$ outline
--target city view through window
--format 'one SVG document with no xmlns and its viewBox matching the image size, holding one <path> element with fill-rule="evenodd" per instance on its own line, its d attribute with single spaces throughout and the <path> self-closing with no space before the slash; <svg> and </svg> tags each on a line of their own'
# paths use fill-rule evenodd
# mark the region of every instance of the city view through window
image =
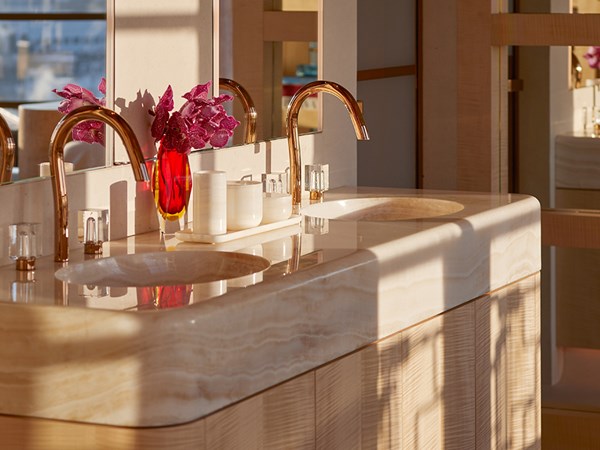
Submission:
<svg viewBox="0 0 600 450">
<path fill-rule="evenodd" d="M 25 103 L 58 100 L 52 89 L 61 88 L 68 83 L 76 83 L 98 94 L 97 86 L 101 77 L 105 76 L 106 30 L 105 12 L 106 12 L 105 0 L 1 0 L 0 5 L 0 107 L 15 107 L 20 103 Z"/>
</svg>

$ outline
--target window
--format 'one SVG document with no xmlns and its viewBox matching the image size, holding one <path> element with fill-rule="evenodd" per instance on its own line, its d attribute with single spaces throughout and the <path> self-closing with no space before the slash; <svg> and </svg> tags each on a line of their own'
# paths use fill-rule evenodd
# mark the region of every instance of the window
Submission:
<svg viewBox="0 0 600 450">
<path fill-rule="evenodd" d="M 10 107 L 15 108 L 22 103 L 40 102 L 58 100 L 52 89 L 61 88 L 68 83 L 75 83 L 94 91 L 101 77 L 105 75 L 106 31 L 106 0 L 2 0 L 0 7 L 0 107 Z"/>
</svg>

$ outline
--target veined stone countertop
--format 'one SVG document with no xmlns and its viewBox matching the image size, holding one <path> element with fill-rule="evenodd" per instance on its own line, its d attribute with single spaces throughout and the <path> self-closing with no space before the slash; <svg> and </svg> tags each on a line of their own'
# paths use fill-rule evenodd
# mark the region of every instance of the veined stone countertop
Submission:
<svg viewBox="0 0 600 450">
<path fill-rule="evenodd" d="M 330 220 L 315 234 L 302 233 L 299 259 L 288 260 L 300 240 L 286 235 L 301 229 L 281 230 L 271 236 L 260 235 L 220 248 L 260 254 L 273 260 L 273 266 L 264 273 L 228 283 L 227 287 L 195 285 L 186 307 L 161 308 L 159 297 L 150 302 L 144 289 L 104 291 L 94 287 L 65 286 L 52 277 L 57 266 L 48 258 L 39 259 L 34 282 L 20 279 L 13 267 L 2 267 L 0 277 L 0 413 L 125 426 L 159 426 L 189 422 L 447 310 L 540 271 L 541 261 L 539 203 L 529 196 L 370 188 L 341 188 L 327 193 L 325 201 L 364 196 L 409 196 L 451 200 L 465 205 L 463 210 L 446 216 L 391 222 L 361 222 Z M 190 249 L 206 250 L 215 247 L 161 240 L 156 232 L 105 244 L 105 254 L 139 253 L 148 251 Z M 80 251 L 71 251 L 71 264 L 82 259 Z M 219 296 L 206 298 L 206 292 L 226 292 Z"/>
</svg>

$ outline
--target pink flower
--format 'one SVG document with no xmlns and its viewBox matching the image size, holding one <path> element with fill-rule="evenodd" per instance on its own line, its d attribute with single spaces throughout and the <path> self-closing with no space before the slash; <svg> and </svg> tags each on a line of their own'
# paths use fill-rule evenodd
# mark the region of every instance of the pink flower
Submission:
<svg viewBox="0 0 600 450">
<path fill-rule="evenodd" d="M 98 91 L 105 95 L 106 95 L 106 80 L 103 76 L 98 86 Z M 104 105 L 105 98 L 101 99 L 101 100 Z"/>
<path fill-rule="evenodd" d="M 153 113 L 155 117 L 151 127 L 151 136 L 157 140 L 165 134 L 170 111 L 174 108 L 173 93 L 171 86 L 169 85 L 162 97 L 159 98 L 159 101 L 155 108 Z"/>
<path fill-rule="evenodd" d="M 89 143 L 104 143 L 105 127 L 103 123 L 99 121 L 86 121 L 74 126 L 72 132 L 72 136 L 73 140 L 86 142 Z"/>
<path fill-rule="evenodd" d="M 77 85 L 71 83 L 64 86 L 62 91 L 54 89 L 52 92 L 63 98 L 58 107 L 58 111 L 64 114 L 67 114 L 80 107 L 88 105 L 94 105 L 105 106 L 105 98 L 97 98 L 93 93 L 86 89 Z M 85 121 L 73 127 L 72 134 L 73 140 L 82 141 L 90 143 L 97 143 L 104 144 L 104 124 L 99 121 Z M 106 95 L 106 81 L 103 76 L 97 88 L 102 94 Z"/>
<path fill-rule="evenodd" d="M 211 82 L 209 82 L 205 84 L 198 85 L 189 92 L 183 95 L 183 99 L 184 98 L 189 101 L 203 100 L 207 100 L 208 96 L 208 92 L 211 84 Z"/>
<path fill-rule="evenodd" d="M 151 126 L 151 134 L 157 141 L 164 139 L 165 146 L 187 154 L 194 148 L 201 149 L 209 143 L 214 147 L 222 147 L 226 145 L 239 123 L 234 117 L 227 114 L 222 104 L 233 99 L 230 95 L 225 95 L 209 98 L 208 94 L 211 83 L 196 85 L 192 90 L 182 96 L 187 100 L 178 111 L 171 113 L 174 106 L 172 88 L 169 86 L 151 113 L 155 117 Z"/>
<path fill-rule="evenodd" d="M 584 56 L 588 62 L 590 68 L 599 69 L 600 69 L 600 46 L 592 46 L 590 47 L 589 47 L 586 53 Z"/>
<path fill-rule="evenodd" d="M 169 119 L 166 128 L 167 130 L 164 136 L 166 147 L 186 154 L 191 151 L 191 145 L 188 137 L 189 133 L 188 125 L 186 121 L 182 116 L 180 112 L 175 111 Z"/>
</svg>

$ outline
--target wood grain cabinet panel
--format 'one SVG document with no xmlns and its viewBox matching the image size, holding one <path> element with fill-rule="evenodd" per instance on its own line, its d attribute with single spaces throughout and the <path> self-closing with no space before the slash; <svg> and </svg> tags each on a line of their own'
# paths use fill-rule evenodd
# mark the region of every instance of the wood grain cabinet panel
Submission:
<svg viewBox="0 0 600 450">
<path fill-rule="evenodd" d="M 540 381 L 541 377 L 539 311 L 539 274 L 501 290 L 476 302 L 476 333 L 477 337 L 476 384 L 476 393 L 477 403 L 476 410 L 477 448 L 486 449 L 524 448 L 531 449 L 541 448 L 541 412 Z"/>
<path fill-rule="evenodd" d="M 508 443 L 511 448 L 528 449 L 541 448 L 541 378 L 540 343 L 540 316 L 539 301 L 534 300 L 539 297 L 538 279 L 531 278 L 502 291 L 506 295 L 507 321 L 507 387 L 506 391 L 508 431 Z"/>
<path fill-rule="evenodd" d="M 335 448 L 351 450 L 361 448 L 361 351 L 329 364 L 316 371 L 316 419 L 317 449 L 325 450 Z"/>
<path fill-rule="evenodd" d="M 315 432 L 314 401 L 314 373 L 308 373 L 264 392 L 214 414 L 206 418 L 206 438 L 207 448 L 216 450 L 221 449 L 313 449 Z"/>
<path fill-rule="evenodd" d="M 474 305 L 470 303 L 403 332 L 401 336 L 403 348 L 403 394 L 402 407 L 403 429 L 403 445 L 407 448 L 437 448 L 454 449 L 474 448 L 475 434 L 474 370 L 475 364 Z"/>
<path fill-rule="evenodd" d="M 404 331 L 319 369 L 316 376 L 317 448 L 336 449 L 362 448 L 367 449 L 436 448 L 456 449 L 475 448 L 475 393 L 474 384 L 475 370 L 474 305 L 471 303 Z"/>
<path fill-rule="evenodd" d="M 369 346 L 361 351 L 361 440 L 363 449 L 398 450 L 402 448 L 402 394 L 403 390 L 402 377 L 402 341 L 399 334 Z"/>
</svg>

